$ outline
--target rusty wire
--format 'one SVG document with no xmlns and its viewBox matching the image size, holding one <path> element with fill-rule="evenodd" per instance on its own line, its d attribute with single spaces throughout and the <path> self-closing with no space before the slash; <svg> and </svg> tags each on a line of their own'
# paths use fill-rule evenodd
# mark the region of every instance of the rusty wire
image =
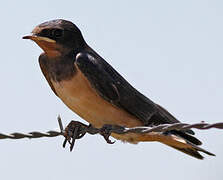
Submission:
<svg viewBox="0 0 223 180">
<path fill-rule="evenodd" d="M 222 129 L 223 129 L 223 122 L 211 124 L 202 122 L 200 123 L 190 124 L 184 123 L 164 124 L 156 126 L 150 127 L 140 127 L 128 128 L 120 126 L 110 126 L 110 133 L 124 134 L 127 133 L 140 133 L 159 132 L 164 132 L 172 130 L 182 130 L 184 131 L 192 128 L 196 129 L 205 130 L 213 128 Z M 17 132 L 9 134 L 0 133 L 0 139 L 14 139 L 31 138 L 52 137 L 60 136 L 64 136 L 65 129 L 64 131 L 62 123 L 60 116 L 58 116 L 58 121 L 60 129 L 60 131 L 51 130 L 51 131 L 44 132 L 34 131 L 27 133 L 21 133 Z M 100 134 L 101 130 L 102 129 L 95 128 L 91 126 L 84 125 L 83 123 L 77 122 L 85 128 L 82 128 L 82 134 L 88 133 L 91 134 Z"/>
</svg>

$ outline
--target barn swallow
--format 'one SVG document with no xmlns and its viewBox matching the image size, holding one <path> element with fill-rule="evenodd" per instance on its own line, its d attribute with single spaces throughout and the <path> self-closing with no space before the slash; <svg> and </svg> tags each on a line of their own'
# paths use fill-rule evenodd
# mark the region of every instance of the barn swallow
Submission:
<svg viewBox="0 0 223 180">
<path fill-rule="evenodd" d="M 70 109 L 95 127 L 100 128 L 106 124 L 117 125 L 126 127 L 147 126 L 153 126 L 163 124 L 179 123 L 179 121 L 165 109 L 142 94 L 132 86 L 110 65 L 86 43 L 79 28 L 71 22 L 59 19 L 48 21 L 43 23 L 34 28 L 31 35 L 22 38 L 32 40 L 44 51 L 39 57 L 39 62 L 41 70 L 53 91 Z M 202 144 L 201 141 L 194 137 L 194 132 L 191 130 L 183 131 L 173 130 L 163 133 L 153 132 L 145 134 L 135 134 L 131 133 L 125 134 L 118 134 L 112 133 L 113 138 L 135 144 L 144 141 L 157 141 L 167 145 L 196 158 L 203 159 L 203 157 L 198 151 L 214 156 L 215 155 L 198 146 Z"/>
</svg>

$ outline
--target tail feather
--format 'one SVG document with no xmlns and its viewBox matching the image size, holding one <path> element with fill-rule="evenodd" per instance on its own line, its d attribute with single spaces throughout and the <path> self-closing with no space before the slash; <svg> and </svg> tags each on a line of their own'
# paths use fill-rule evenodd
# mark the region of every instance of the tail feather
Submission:
<svg viewBox="0 0 223 180">
<path fill-rule="evenodd" d="M 199 151 L 205 153 L 212 156 L 214 156 L 216 155 L 203 149 L 194 145 L 190 145 L 193 147 L 184 148 L 180 148 L 175 146 L 170 146 L 180 151 L 189 155 L 198 159 L 202 159 L 201 160 L 205 158 L 197 151 Z"/>
<path fill-rule="evenodd" d="M 202 152 L 211 156 L 215 156 L 216 155 L 204 149 L 193 144 L 189 142 L 186 143 L 190 144 L 196 151 L 198 151 Z"/>
<path fill-rule="evenodd" d="M 179 148 L 174 146 L 170 146 L 178 150 L 191 156 L 201 160 L 205 158 L 196 150 L 188 148 Z"/>
<path fill-rule="evenodd" d="M 174 134 L 181 137 L 186 140 L 196 145 L 202 145 L 202 142 L 200 140 L 193 136 L 188 134 L 181 131 L 180 131 L 173 130 L 169 132 L 172 134 Z"/>
<path fill-rule="evenodd" d="M 202 142 L 196 138 L 183 132 L 175 131 L 171 131 L 167 134 L 165 134 L 167 139 L 164 141 L 163 142 L 163 143 L 180 151 L 198 159 L 203 159 L 204 157 L 198 152 L 202 152 L 209 155 L 214 156 L 216 155 L 198 146 L 202 144 Z"/>
</svg>

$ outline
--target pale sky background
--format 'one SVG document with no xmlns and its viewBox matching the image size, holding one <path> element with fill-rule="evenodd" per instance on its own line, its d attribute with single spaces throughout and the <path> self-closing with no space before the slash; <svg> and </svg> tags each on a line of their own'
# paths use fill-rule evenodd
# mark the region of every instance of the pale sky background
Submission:
<svg viewBox="0 0 223 180">
<path fill-rule="evenodd" d="M 102 1 L 55 1 L 40 0 L 36 1 L 1 1 L 0 11 L 1 23 L 0 34 L 1 32 L 0 77 L 1 86 L 0 93 L 0 103 L 1 111 L 0 132 L 27 132 L 35 130 L 47 131 L 57 128 L 57 115 L 61 114 L 64 124 L 68 124 L 71 119 L 84 121 L 68 109 L 51 91 L 40 70 L 37 59 L 42 50 L 31 41 L 22 40 L 22 36 L 29 34 L 36 25 L 47 20 L 62 18 L 74 22 L 81 30 L 88 44 L 111 64 L 135 87 L 154 101 L 160 104 L 166 108 L 181 121 L 189 123 L 204 121 L 211 123 L 223 121 L 223 4 L 223 0 L 193 0 L 181 1 L 177 0 L 135 1 Z M 118 142 L 112 145 L 106 144 L 102 137 L 88 135 L 76 143 L 76 147 L 71 154 L 68 149 L 62 149 L 63 137 L 50 138 L 14 140 L 0 140 L 0 180 L 13 180 L 17 179 L 26 180 L 73 179 L 82 180 L 97 179 L 116 180 L 125 179 L 129 180 L 140 179 L 158 179 L 184 180 L 188 179 L 217 180 L 223 180 L 223 130 L 212 129 L 205 131 L 196 130 L 196 134 L 204 143 L 203 147 L 217 155 L 216 157 L 205 156 L 205 160 L 201 161 L 190 157 L 173 149 L 158 143 L 141 143 L 137 145 L 125 144 Z"/>
</svg>

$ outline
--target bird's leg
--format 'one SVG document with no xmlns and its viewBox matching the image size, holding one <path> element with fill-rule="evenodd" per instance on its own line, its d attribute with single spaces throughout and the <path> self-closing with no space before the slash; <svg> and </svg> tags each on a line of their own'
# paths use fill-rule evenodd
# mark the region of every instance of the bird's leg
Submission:
<svg viewBox="0 0 223 180">
<path fill-rule="evenodd" d="M 65 147 L 67 142 L 68 141 L 70 145 L 70 150 L 71 152 L 74 146 L 75 142 L 76 139 L 80 139 L 81 138 L 86 134 L 88 126 L 80 122 L 76 121 L 71 121 L 65 129 L 64 135 L 65 139 L 63 145 L 63 147 Z"/>
</svg>

